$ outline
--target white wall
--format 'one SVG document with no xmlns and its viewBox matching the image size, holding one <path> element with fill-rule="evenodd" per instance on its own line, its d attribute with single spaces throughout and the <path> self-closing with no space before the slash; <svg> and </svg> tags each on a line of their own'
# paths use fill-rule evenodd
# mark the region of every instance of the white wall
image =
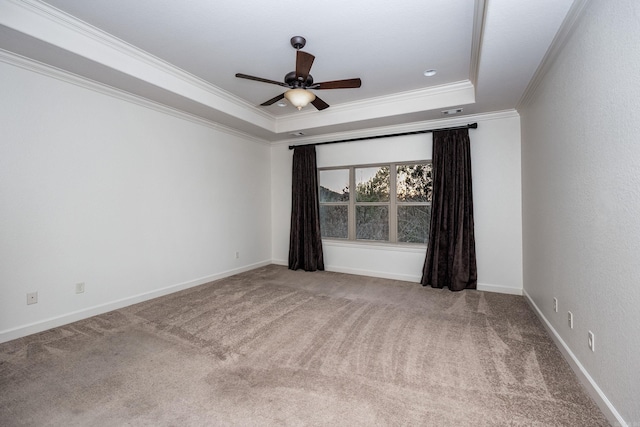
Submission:
<svg viewBox="0 0 640 427">
<path fill-rule="evenodd" d="M 0 62 L 0 238 L 0 342 L 256 266 L 270 261 L 270 149 L 267 145 L 83 87 Z M 26 306 L 26 293 L 38 291 L 38 304 Z M 85 294 L 75 294 L 75 283 L 85 282 Z"/>
<path fill-rule="evenodd" d="M 504 292 L 520 293 L 522 288 L 520 153 L 520 131 L 519 118 L 515 111 L 478 117 L 479 129 L 470 130 L 472 158 L 475 224 L 479 288 Z M 426 252 L 426 247 L 410 248 L 405 247 L 351 243 L 335 243 L 325 241 L 323 245 L 326 270 L 337 271 L 419 282 Z M 431 134 L 416 135 L 321 146 L 317 147 L 318 167 L 431 159 Z M 274 262 L 286 264 L 288 257 L 290 218 L 292 152 L 287 145 L 275 145 L 272 150 L 273 250 Z M 445 121 L 437 126 L 448 126 Z M 425 128 L 432 127 L 425 123 Z"/>
<path fill-rule="evenodd" d="M 609 410 L 619 423 L 640 424 L 640 261 L 640 111 L 638 107 L 640 58 L 638 35 L 640 31 L 640 4 L 635 0 L 621 0 L 616 2 L 592 1 L 575 31 L 542 81 L 530 103 L 521 110 L 522 128 L 524 290 L 532 300 L 583 378 L 591 381 L 600 403 L 612 402 Z M 587 337 L 589 329 L 595 333 L 595 352 L 589 351 Z M 568 328 L 567 311 L 572 311 L 575 317 L 573 330 Z M 559 313 L 553 311 L 552 300 L 555 296 L 559 302 Z"/>
</svg>

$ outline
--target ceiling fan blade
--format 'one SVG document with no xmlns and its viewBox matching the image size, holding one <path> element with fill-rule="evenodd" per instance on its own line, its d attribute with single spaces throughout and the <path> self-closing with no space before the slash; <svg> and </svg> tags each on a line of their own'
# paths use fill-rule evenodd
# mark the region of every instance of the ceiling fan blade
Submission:
<svg viewBox="0 0 640 427">
<path fill-rule="evenodd" d="M 265 83 L 273 84 L 285 87 L 290 87 L 288 84 L 271 80 L 253 76 L 248 75 L 239 73 L 238 72 L 235 76 L 238 78 L 240 78 L 252 80 Z"/>
<path fill-rule="evenodd" d="M 355 78 L 353 79 L 337 80 L 325 82 L 316 83 L 311 86 L 312 89 L 336 89 L 353 88 L 357 88 L 361 87 L 361 78 Z"/>
<path fill-rule="evenodd" d="M 259 105 L 263 106 L 267 106 L 271 105 L 280 100 L 284 98 L 284 93 L 281 94 L 265 102 Z"/>
<path fill-rule="evenodd" d="M 327 103 L 316 96 L 316 98 L 311 102 L 317 110 L 323 110 L 329 107 L 329 103 L 328 105 Z"/>
<path fill-rule="evenodd" d="M 306 81 L 315 58 L 314 56 L 306 52 L 298 50 L 296 58 L 296 79 L 303 82 Z"/>
</svg>

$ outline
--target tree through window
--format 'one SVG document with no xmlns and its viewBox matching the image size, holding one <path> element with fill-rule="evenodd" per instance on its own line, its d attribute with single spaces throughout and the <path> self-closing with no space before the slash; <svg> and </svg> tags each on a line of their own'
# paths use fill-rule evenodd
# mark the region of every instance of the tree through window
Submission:
<svg viewBox="0 0 640 427">
<path fill-rule="evenodd" d="M 432 180 L 432 165 L 428 161 L 390 164 L 323 169 L 319 171 L 321 227 L 323 238 L 400 243 L 410 243 L 427 244 L 433 187 Z M 348 190 L 355 187 L 353 193 Z"/>
</svg>

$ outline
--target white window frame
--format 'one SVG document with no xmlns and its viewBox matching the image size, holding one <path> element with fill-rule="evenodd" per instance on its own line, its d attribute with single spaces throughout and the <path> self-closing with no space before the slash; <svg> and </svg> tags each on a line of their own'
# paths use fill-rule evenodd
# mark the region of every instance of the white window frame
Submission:
<svg viewBox="0 0 640 427">
<path fill-rule="evenodd" d="M 399 206 L 431 206 L 433 202 L 401 202 L 397 200 L 397 168 L 399 165 L 426 164 L 432 163 L 431 160 L 412 160 L 406 161 L 383 163 L 338 166 L 318 168 L 318 182 L 320 185 L 320 172 L 331 170 L 348 170 L 349 178 L 349 198 L 348 202 L 320 202 L 320 206 L 348 206 L 348 222 L 347 226 L 348 234 L 348 238 L 326 237 L 322 237 L 323 240 L 335 242 L 344 242 L 370 244 L 395 245 L 417 247 L 427 247 L 426 243 L 398 242 L 397 238 L 398 228 L 398 221 L 397 212 Z M 390 193 L 388 202 L 356 202 L 356 178 L 355 170 L 361 168 L 386 167 L 390 168 L 390 180 L 389 187 Z M 389 240 L 356 239 L 356 206 L 389 206 Z"/>
</svg>

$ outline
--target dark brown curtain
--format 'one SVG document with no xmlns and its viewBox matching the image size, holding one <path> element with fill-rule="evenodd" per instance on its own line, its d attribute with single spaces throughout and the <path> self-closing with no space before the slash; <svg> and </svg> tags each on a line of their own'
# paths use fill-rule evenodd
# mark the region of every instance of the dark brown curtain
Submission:
<svg viewBox="0 0 640 427">
<path fill-rule="evenodd" d="M 289 269 L 296 270 L 301 268 L 307 271 L 324 270 L 323 256 L 320 226 L 318 188 L 315 145 L 295 147 L 293 157 L 291 227 L 288 265 Z"/>
<path fill-rule="evenodd" d="M 428 285 L 438 288 L 447 287 L 453 291 L 477 288 L 477 273 L 474 230 L 469 129 L 458 129 L 455 130 L 433 132 L 433 185 L 432 214 L 430 225 L 428 247 L 421 282 L 424 286 Z"/>
</svg>

